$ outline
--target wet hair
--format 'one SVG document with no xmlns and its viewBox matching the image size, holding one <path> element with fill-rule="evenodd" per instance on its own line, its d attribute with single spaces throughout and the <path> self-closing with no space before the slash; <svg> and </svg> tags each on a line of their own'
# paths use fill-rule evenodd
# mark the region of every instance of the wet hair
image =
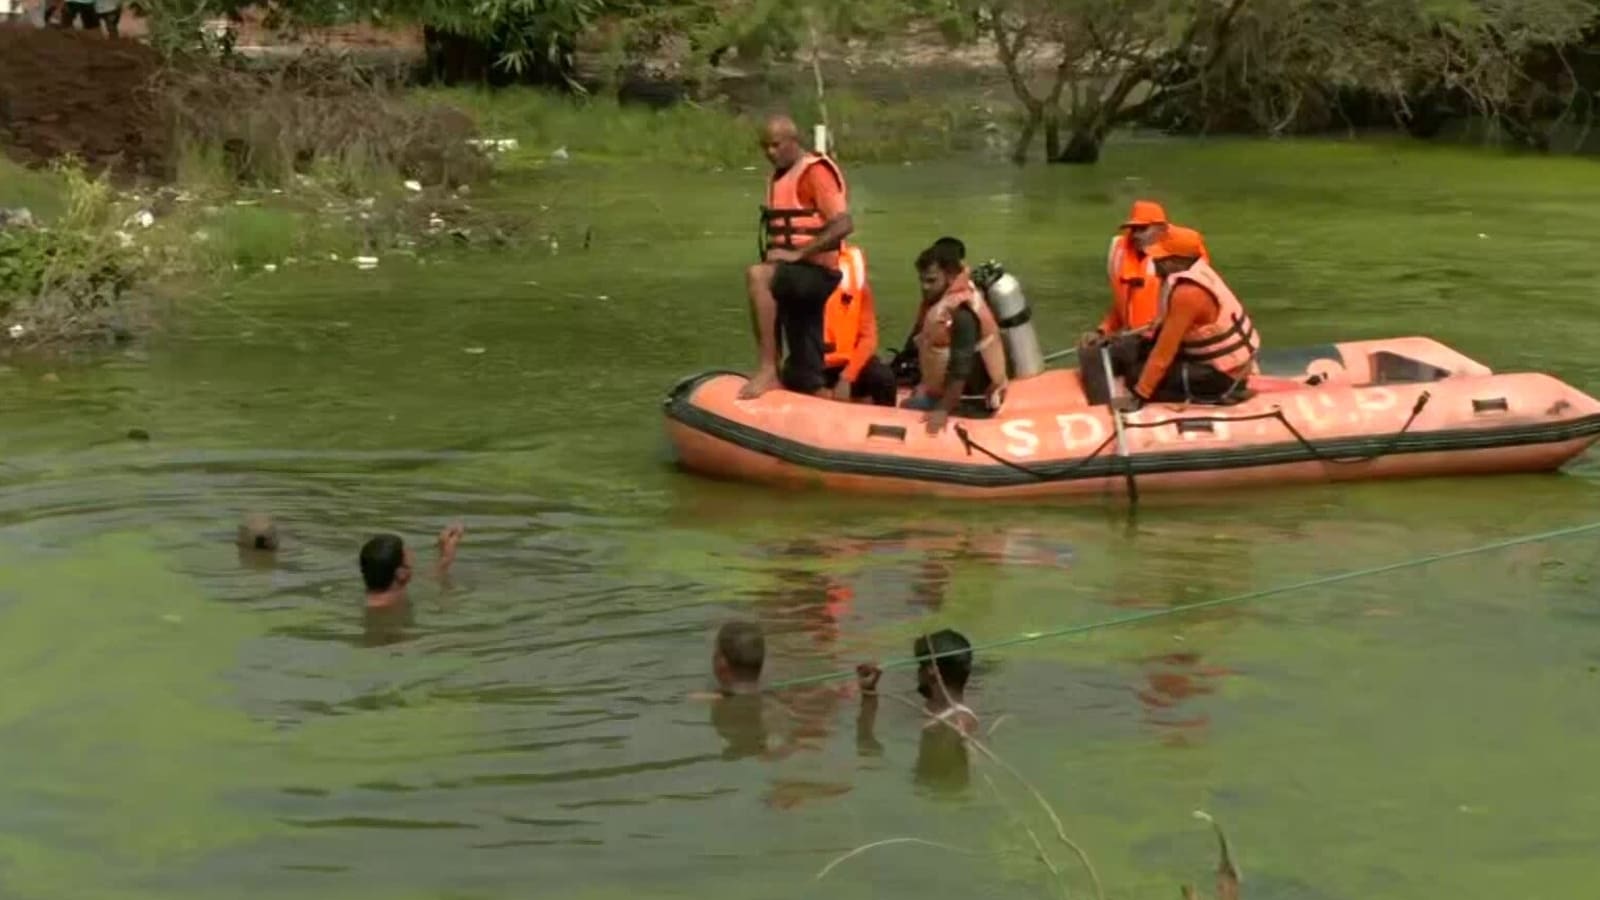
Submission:
<svg viewBox="0 0 1600 900">
<path fill-rule="evenodd" d="M 405 563 L 405 549 L 403 540 L 395 534 L 380 534 L 369 539 L 362 547 L 359 557 L 360 568 L 367 591 L 386 591 L 394 586 L 398 571 Z"/>
<path fill-rule="evenodd" d="M 951 249 L 956 253 L 957 257 L 964 260 L 966 257 L 966 247 L 962 241 L 954 237 L 948 236 L 944 236 L 936 240 L 932 246 L 935 248 L 947 248 Z"/>
<path fill-rule="evenodd" d="M 759 677 L 763 666 L 765 649 L 764 635 L 759 625 L 748 621 L 730 621 L 720 628 L 717 637 L 717 651 L 736 675 L 743 679 L 752 680 Z"/>
<path fill-rule="evenodd" d="M 972 667 L 971 643 L 962 635 L 951 629 L 942 630 L 917 638 L 913 645 L 912 655 L 924 665 L 928 664 L 926 657 L 946 654 L 932 661 L 944 685 L 953 690 L 963 690 L 970 676 Z"/>
<path fill-rule="evenodd" d="M 916 260 L 916 270 L 920 273 L 935 267 L 949 275 L 957 275 L 963 267 L 963 257 L 956 246 L 959 242 L 955 241 L 951 243 L 936 243 L 923 251 Z"/>
</svg>

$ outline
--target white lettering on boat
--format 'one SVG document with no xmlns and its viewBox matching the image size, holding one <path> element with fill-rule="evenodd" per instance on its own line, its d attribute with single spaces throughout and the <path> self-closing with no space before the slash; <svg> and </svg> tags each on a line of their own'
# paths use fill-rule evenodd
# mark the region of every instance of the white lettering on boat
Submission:
<svg viewBox="0 0 1600 900">
<path fill-rule="evenodd" d="M 1031 457 L 1038 452 L 1040 441 L 1034 430 L 1035 423 L 1030 419 L 1021 419 L 1004 422 L 999 429 L 1010 441 L 1005 447 L 1006 452 L 1013 456 Z"/>
<path fill-rule="evenodd" d="M 1057 414 L 1056 421 L 1064 448 L 1069 453 L 1079 450 L 1091 450 L 1105 440 L 1106 426 L 1102 424 L 1098 416 L 1084 413 Z"/>
</svg>

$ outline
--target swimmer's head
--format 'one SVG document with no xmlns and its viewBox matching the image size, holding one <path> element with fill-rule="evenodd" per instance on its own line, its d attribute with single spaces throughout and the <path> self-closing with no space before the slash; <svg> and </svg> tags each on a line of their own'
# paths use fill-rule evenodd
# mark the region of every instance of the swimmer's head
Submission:
<svg viewBox="0 0 1600 900">
<path fill-rule="evenodd" d="M 279 538 L 275 523 L 270 516 L 263 514 L 250 514 L 237 528 L 236 543 L 241 549 L 272 552 L 279 548 Z"/>
<path fill-rule="evenodd" d="M 392 534 L 380 534 L 369 539 L 360 551 L 359 564 L 367 592 L 378 593 L 404 587 L 410 582 L 413 564 L 412 554 L 399 536 Z"/>
<path fill-rule="evenodd" d="M 723 625 L 718 633 L 713 659 L 713 672 L 719 684 L 725 688 L 738 684 L 752 684 L 759 681 L 764 662 L 765 646 L 763 633 L 759 625 L 748 621 L 732 621 Z"/>
<path fill-rule="evenodd" d="M 923 697 L 932 697 L 936 688 L 941 685 L 950 693 L 958 694 L 964 690 L 971 673 L 972 657 L 970 642 L 961 634 L 951 629 L 945 629 L 917 638 L 913 645 L 912 656 L 920 660 L 917 675 L 917 690 Z M 934 655 L 939 658 L 930 660 Z"/>
</svg>

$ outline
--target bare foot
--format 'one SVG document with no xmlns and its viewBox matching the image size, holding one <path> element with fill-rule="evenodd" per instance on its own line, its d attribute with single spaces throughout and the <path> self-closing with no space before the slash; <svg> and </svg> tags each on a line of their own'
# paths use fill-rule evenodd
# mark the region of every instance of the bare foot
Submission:
<svg viewBox="0 0 1600 900">
<path fill-rule="evenodd" d="M 764 367 L 751 376 L 738 395 L 740 399 L 755 399 L 770 391 L 779 387 L 779 378 L 775 369 Z"/>
</svg>

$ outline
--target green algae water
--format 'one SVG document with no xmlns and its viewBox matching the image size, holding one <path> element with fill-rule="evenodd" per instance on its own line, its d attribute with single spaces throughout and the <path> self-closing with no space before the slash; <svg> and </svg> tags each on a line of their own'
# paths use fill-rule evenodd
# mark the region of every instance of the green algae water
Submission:
<svg viewBox="0 0 1600 900">
<path fill-rule="evenodd" d="M 661 434 L 660 398 L 678 377 L 753 360 L 739 271 L 751 254 L 760 172 L 634 172 L 570 165 L 517 174 L 484 201 L 532 215 L 543 238 L 533 252 L 419 262 L 390 256 L 377 268 L 288 266 L 184 303 L 170 330 L 128 352 L 10 361 L 0 377 L 0 764 L 0 896 L 33 898 L 1060 897 L 1028 834 L 1040 835 L 1076 898 L 1089 884 L 1027 794 L 1000 772 L 943 790 L 916 778 L 918 717 L 885 702 L 872 752 L 859 749 L 854 697 L 814 692 L 785 754 L 743 753 L 703 702 L 712 631 L 736 614 L 764 623 L 774 680 L 905 655 L 920 630 L 951 625 L 980 642 L 1371 566 L 1600 517 L 1600 466 L 1592 453 L 1558 475 L 1264 490 L 1226 497 L 1153 498 L 1132 522 L 1119 510 L 1051 504 L 984 506 L 787 494 L 697 479 L 672 470 Z M 1209 884 L 1215 846 L 1196 809 L 1228 827 L 1250 898 L 1572 897 L 1594 884 L 1600 795 L 1600 542 L 1591 535 L 980 656 L 972 696 L 999 752 L 1049 798 L 1115 898 L 1173 897 L 1180 880 Z M 1508 158 L 1383 144 L 1128 143 L 1092 170 L 949 164 L 850 168 L 852 197 L 889 344 L 910 325 L 916 250 L 946 232 L 1019 274 L 1050 348 L 1065 346 L 1103 310 L 1105 245 L 1131 198 L 1157 196 L 1177 220 L 1196 226 L 1272 345 L 1427 333 L 1500 370 L 1545 370 L 1591 393 L 1600 390 L 1593 237 L 1600 229 L 1600 171 L 1591 162 Z M 456 517 L 469 529 L 449 592 L 418 583 L 413 622 L 377 641 L 363 626 L 355 552 L 370 532 L 398 530 L 428 563 L 433 533 Z M 240 556 L 231 529 L 250 510 L 275 513 L 286 544 L 273 563 Z M 960 849 L 886 845 L 814 876 L 851 847 L 909 836 Z M 884 690 L 912 697 L 908 672 L 895 670 Z"/>
</svg>

